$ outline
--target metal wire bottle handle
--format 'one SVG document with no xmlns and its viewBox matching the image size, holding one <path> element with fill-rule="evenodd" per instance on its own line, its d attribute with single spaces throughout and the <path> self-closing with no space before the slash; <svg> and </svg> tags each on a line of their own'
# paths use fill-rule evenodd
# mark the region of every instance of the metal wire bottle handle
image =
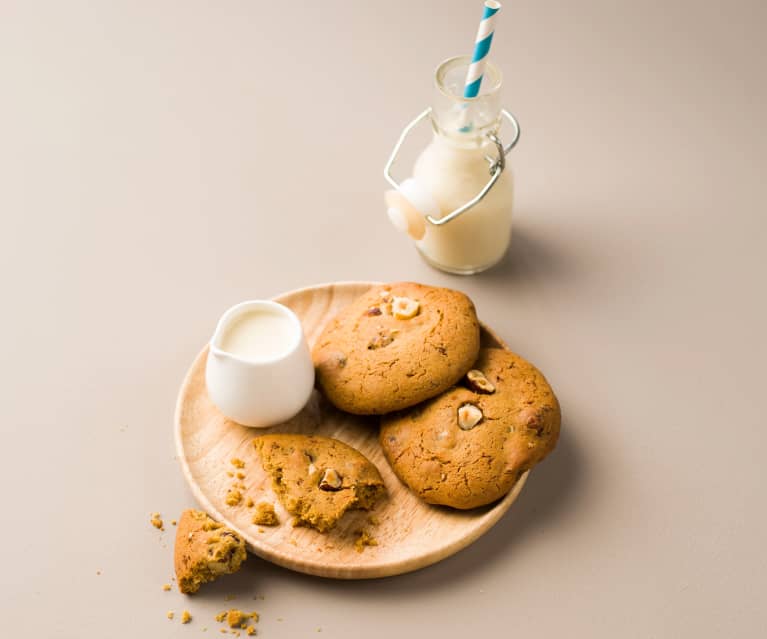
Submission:
<svg viewBox="0 0 767 639">
<path fill-rule="evenodd" d="M 496 134 L 490 132 L 487 136 L 496 148 L 499 157 L 484 156 L 488 162 L 491 177 L 482 189 L 470 200 L 444 217 L 436 218 L 430 215 L 425 216 L 429 223 L 436 226 L 441 226 L 456 218 L 480 202 L 495 184 L 506 166 L 506 156 L 517 143 L 520 135 L 520 127 L 515 117 L 507 109 L 502 109 L 501 113 L 512 125 L 514 129 L 514 134 L 510 143 L 504 146 Z M 432 108 L 427 108 L 404 128 L 384 168 L 384 177 L 395 189 L 399 189 L 399 183 L 391 176 L 391 169 L 407 136 L 418 124 L 430 115 Z"/>
</svg>

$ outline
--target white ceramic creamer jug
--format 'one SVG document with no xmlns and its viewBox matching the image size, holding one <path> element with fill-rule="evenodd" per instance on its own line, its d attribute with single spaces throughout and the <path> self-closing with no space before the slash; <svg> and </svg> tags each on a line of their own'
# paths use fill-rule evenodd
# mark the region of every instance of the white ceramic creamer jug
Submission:
<svg viewBox="0 0 767 639">
<path fill-rule="evenodd" d="M 296 415 L 309 400 L 314 384 L 314 369 L 309 348 L 298 317 L 287 307 L 272 301 L 251 301 L 241 303 L 231 308 L 221 317 L 209 346 L 206 368 L 206 383 L 210 398 L 224 415 L 242 425 L 254 427 L 268 427 L 285 421 Z"/>
<path fill-rule="evenodd" d="M 439 269 L 458 274 L 472 274 L 488 269 L 502 259 L 510 243 L 513 199 L 513 182 L 506 156 L 519 139 L 519 126 L 514 116 L 500 106 L 501 72 L 488 61 L 479 95 L 473 98 L 463 97 L 464 84 L 471 57 L 461 56 L 446 60 L 436 69 L 434 105 L 423 112 L 404 129 L 385 168 L 385 178 L 395 188 L 385 193 L 388 214 L 394 226 L 410 235 L 424 259 Z M 415 126 L 428 118 L 434 133 L 431 142 L 419 155 L 410 178 L 398 183 L 391 175 L 392 166 L 406 137 Z M 503 117 L 513 126 L 512 140 L 505 146 L 498 136 Z"/>
</svg>

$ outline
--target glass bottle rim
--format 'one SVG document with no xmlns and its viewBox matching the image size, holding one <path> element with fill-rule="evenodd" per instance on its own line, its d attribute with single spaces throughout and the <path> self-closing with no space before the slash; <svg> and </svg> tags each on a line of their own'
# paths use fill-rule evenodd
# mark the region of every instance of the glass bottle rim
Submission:
<svg viewBox="0 0 767 639">
<path fill-rule="evenodd" d="M 445 86 L 444 81 L 445 76 L 451 68 L 460 65 L 470 66 L 471 62 L 471 56 L 467 55 L 460 55 L 448 58 L 440 63 L 435 70 L 434 80 L 435 86 L 439 92 L 449 99 L 457 103 L 463 103 L 477 101 L 487 97 L 497 92 L 502 85 L 503 77 L 501 70 L 490 61 L 486 61 L 485 70 L 483 76 L 483 81 L 480 92 L 477 96 L 469 98 L 453 93 Z M 486 84 L 487 80 L 491 80 L 493 83 L 488 91 Z"/>
</svg>

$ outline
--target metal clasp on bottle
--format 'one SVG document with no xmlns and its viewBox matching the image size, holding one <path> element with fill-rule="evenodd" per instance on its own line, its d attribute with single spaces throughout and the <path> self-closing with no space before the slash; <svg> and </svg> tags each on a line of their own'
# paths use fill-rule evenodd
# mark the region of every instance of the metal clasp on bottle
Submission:
<svg viewBox="0 0 767 639">
<path fill-rule="evenodd" d="M 501 114 L 510 122 L 514 129 L 514 134 L 510 143 L 505 146 L 495 133 L 486 134 L 487 138 L 496 146 L 498 157 L 484 156 L 489 165 L 490 179 L 480 191 L 470 200 L 444 217 L 436 218 L 430 215 L 424 216 L 431 225 L 441 226 L 456 218 L 480 202 L 487 194 L 497 181 L 506 166 L 506 156 L 517 143 L 520 135 L 520 127 L 515 117 L 507 109 L 502 109 Z M 430 106 L 420 114 L 404 128 L 384 168 L 384 176 L 390 185 L 399 191 L 399 183 L 391 176 L 391 169 L 406 138 L 413 129 L 431 114 L 432 110 Z"/>
</svg>

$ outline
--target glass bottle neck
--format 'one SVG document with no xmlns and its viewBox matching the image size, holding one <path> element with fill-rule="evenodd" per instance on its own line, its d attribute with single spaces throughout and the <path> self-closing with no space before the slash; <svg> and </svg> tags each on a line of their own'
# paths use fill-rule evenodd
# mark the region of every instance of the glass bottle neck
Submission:
<svg viewBox="0 0 767 639">
<path fill-rule="evenodd" d="M 464 107 L 458 107 L 453 112 L 439 114 L 432 110 L 431 119 L 432 127 L 437 138 L 450 145 L 462 148 L 481 148 L 491 143 L 489 135 L 497 133 L 500 126 L 500 111 L 493 116 L 486 113 L 478 113 L 473 109 L 474 105 L 469 104 Z"/>
<path fill-rule="evenodd" d="M 490 62 L 486 63 L 479 94 L 473 98 L 464 98 L 465 79 L 471 62 L 470 56 L 460 56 L 446 60 L 440 64 L 435 73 L 435 91 L 432 104 L 431 117 L 432 126 L 437 135 L 456 146 L 466 148 L 477 148 L 485 146 L 489 141 L 488 135 L 496 132 L 500 126 L 501 114 L 500 90 L 502 82 L 501 72 Z"/>
</svg>

